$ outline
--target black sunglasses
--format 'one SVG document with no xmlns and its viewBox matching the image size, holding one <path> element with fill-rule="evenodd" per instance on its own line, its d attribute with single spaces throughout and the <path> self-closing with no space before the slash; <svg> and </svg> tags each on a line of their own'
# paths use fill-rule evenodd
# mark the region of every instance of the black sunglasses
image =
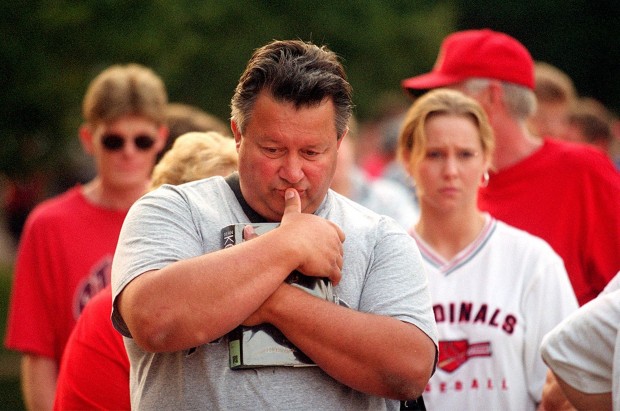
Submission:
<svg viewBox="0 0 620 411">
<path fill-rule="evenodd" d="M 120 135 L 116 134 L 107 134 L 102 137 L 101 141 L 104 148 L 110 151 L 116 151 L 120 150 L 124 147 L 126 139 Z M 151 136 L 145 135 L 137 135 L 133 140 L 135 146 L 138 150 L 145 151 L 149 150 L 154 145 L 155 141 Z"/>
</svg>

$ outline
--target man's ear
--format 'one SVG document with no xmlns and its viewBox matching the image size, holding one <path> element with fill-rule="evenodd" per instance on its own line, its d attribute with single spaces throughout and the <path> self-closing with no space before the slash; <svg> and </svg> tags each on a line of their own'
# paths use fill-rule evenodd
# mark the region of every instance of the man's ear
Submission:
<svg viewBox="0 0 620 411">
<path fill-rule="evenodd" d="M 239 149 L 240 144 L 242 136 L 241 132 L 235 120 L 231 120 L 230 122 L 231 126 L 231 130 L 232 130 L 236 145 L 237 152 Z"/>
<path fill-rule="evenodd" d="M 343 133 L 341 137 L 337 139 L 337 149 L 339 149 L 342 142 L 344 138 L 346 138 L 349 132 L 349 127 L 346 127 L 346 128 Z"/>
<path fill-rule="evenodd" d="M 504 90 L 502 84 L 498 81 L 491 81 L 489 85 L 486 90 L 486 96 L 485 94 L 486 103 L 492 105 L 490 106 L 504 105 Z"/>
<path fill-rule="evenodd" d="M 166 145 L 167 142 L 169 137 L 169 128 L 165 125 L 161 125 L 158 129 L 157 134 L 157 138 L 155 144 L 156 152 L 159 153 L 163 150 Z"/>
<path fill-rule="evenodd" d="M 93 133 L 92 126 L 84 124 L 80 126 L 78 131 L 79 137 L 83 150 L 89 155 L 93 155 L 94 151 Z"/>
</svg>

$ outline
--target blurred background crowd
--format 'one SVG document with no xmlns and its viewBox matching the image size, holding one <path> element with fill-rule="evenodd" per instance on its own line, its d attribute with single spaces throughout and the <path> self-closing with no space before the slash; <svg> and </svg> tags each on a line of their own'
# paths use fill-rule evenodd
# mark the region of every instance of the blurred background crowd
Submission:
<svg viewBox="0 0 620 411">
<path fill-rule="evenodd" d="M 274 38 L 297 38 L 326 44 L 342 56 L 354 93 L 356 116 L 361 126 L 354 159 L 372 178 L 383 172 L 384 165 L 390 161 L 394 142 L 381 136 L 382 131 L 389 133 L 389 121 L 410 104 L 399 87 L 399 81 L 412 73 L 423 72 L 434 64 L 437 49 L 444 35 L 456 30 L 487 27 L 505 32 L 519 39 L 531 52 L 535 60 L 550 64 L 565 73 L 573 87 L 571 98 L 590 99 L 583 111 L 603 113 L 607 119 L 620 111 L 620 83 L 612 75 L 620 70 L 620 50 L 616 42 L 620 28 L 615 22 L 620 15 L 620 5 L 610 0 L 598 1 L 596 9 L 584 0 L 567 3 L 556 0 L 541 0 L 534 3 L 477 1 L 345 1 L 311 6 L 301 1 L 237 2 L 184 0 L 180 1 L 86 1 L 78 3 L 37 1 L 3 5 L 0 31 L 4 40 L 0 50 L 2 64 L 0 122 L 2 137 L 0 152 L 1 215 L 4 228 L 1 257 L 9 262 L 26 215 L 40 201 L 92 177 L 92 167 L 81 151 L 74 133 L 80 122 L 80 101 L 87 82 L 110 64 L 136 62 L 151 67 L 164 79 L 171 100 L 194 105 L 226 121 L 229 115 L 229 99 L 247 58 L 256 47 Z"/>
</svg>

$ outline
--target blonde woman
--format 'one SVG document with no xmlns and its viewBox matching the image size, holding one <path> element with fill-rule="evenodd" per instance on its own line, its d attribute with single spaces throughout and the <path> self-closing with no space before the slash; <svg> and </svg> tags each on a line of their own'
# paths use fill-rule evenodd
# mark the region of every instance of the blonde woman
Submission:
<svg viewBox="0 0 620 411">
<path fill-rule="evenodd" d="M 420 207 L 420 219 L 409 231 L 420 247 L 429 280 L 429 287 L 440 338 L 438 367 L 423 394 L 427 409 L 440 410 L 471 409 L 534 410 L 540 401 L 546 370 L 539 351 L 542 337 L 578 306 L 562 261 L 546 242 L 497 220 L 477 207 L 478 187 L 488 183 L 494 142 L 492 130 L 484 111 L 476 101 L 455 90 L 437 89 L 425 94 L 414 103 L 405 117 L 399 140 L 399 157 L 416 184 Z"/>
<path fill-rule="evenodd" d="M 154 168 L 151 180 L 151 190 L 156 188 L 163 184 L 171 184 L 176 185 L 216 175 L 226 176 L 237 169 L 237 153 L 234 140 L 215 131 L 209 132 L 191 132 L 183 134 L 176 139 L 171 149 L 162 158 Z"/>
</svg>

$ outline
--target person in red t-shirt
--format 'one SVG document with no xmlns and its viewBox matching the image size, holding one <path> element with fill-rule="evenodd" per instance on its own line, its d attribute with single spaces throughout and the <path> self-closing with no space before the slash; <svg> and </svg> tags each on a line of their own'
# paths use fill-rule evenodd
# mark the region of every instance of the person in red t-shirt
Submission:
<svg viewBox="0 0 620 411">
<path fill-rule="evenodd" d="M 151 69 L 135 64 L 112 66 L 101 73 L 90 83 L 83 101 L 84 124 L 79 128 L 79 137 L 85 152 L 93 157 L 97 170 L 95 178 L 83 186 L 79 185 L 56 197 L 45 201 L 35 208 L 27 220 L 18 249 L 5 343 L 6 347 L 22 353 L 21 378 L 25 404 L 28 409 L 52 409 L 58 372 L 66 342 L 82 310 L 91 297 L 110 283 L 111 263 L 121 226 L 129 207 L 146 191 L 157 154 L 165 145 L 168 133 L 166 122 L 167 94 L 163 82 Z"/>
<path fill-rule="evenodd" d="M 562 139 L 567 132 L 568 124 L 568 113 L 572 106 L 577 102 L 578 94 L 572 80 L 566 73 L 559 68 L 546 62 L 536 61 L 534 65 L 535 86 L 534 91 L 536 96 L 537 104 L 535 111 L 527 120 L 528 127 L 534 135 Z"/>
<path fill-rule="evenodd" d="M 130 394 L 129 379 L 130 365 L 121 334 L 115 330 L 111 322 L 112 302 L 111 288 L 108 286 L 88 303 L 69 338 L 64 352 L 59 374 L 54 405 L 54 410 L 130 410 Z M 234 140 L 217 132 L 189 132 L 176 138 L 171 149 L 166 152 L 153 171 L 150 189 L 154 189 L 163 184 L 179 184 L 215 175 L 224 176 L 237 169 L 237 154 Z"/>
<path fill-rule="evenodd" d="M 111 287 L 108 285 L 87 304 L 67 342 L 58 378 L 54 409 L 61 410 L 97 409 L 120 410 L 130 410 L 129 381 L 129 361 L 121 335 L 113 329 L 110 319 L 112 308 Z"/>
<path fill-rule="evenodd" d="M 493 160 L 494 170 L 491 174 L 488 186 L 480 189 L 479 204 L 481 209 L 487 211 L 496 218 L 545 239 L 563 259 L 578 301 L 581 305 L 596 297 L 620 268 L 620 175 L 606 156 L 596 149 L 539 137 L 530 133 L 526 122 L 537 106 L 534 91 L 534 63 L 528 50 L 517 40 L 503 33 L 484 29 L 457 32 L 446 37 L 442 43 L 437 62 L 431 72 L 402 80 L 402 87 L 413 94 L 417 91 L 445 87 L 457 89 L 474 98 L 482 105 L 489 117 L 496 139 L 496 149 Z"/>
</svg>

